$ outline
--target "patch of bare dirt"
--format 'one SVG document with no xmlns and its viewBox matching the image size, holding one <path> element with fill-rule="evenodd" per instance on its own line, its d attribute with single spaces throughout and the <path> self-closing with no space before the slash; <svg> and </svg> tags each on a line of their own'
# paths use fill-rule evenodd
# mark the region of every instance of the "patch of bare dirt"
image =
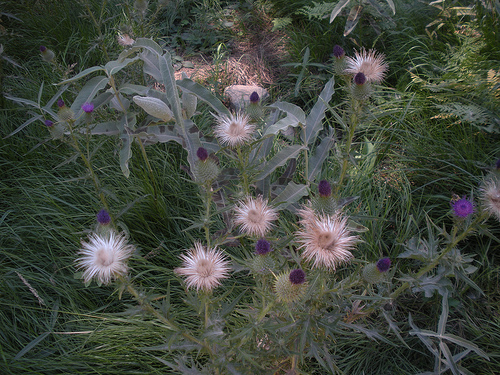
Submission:
<svg viewBox="0 0 500 375">
<path fill-rule="evenodd" d="M 259 12 L 250 17 L 237 17 L 237 19 L 251 19 L 255 17 L 260 17 L 254 22 L 235 22 L 233 29 L 235 37 L 227 44 L 228 48 L 227 53 L 221 58 L 214 60 L 213 56 L 203 55 L 188 58 L 195 68 L 182 68 L 175 73 L 178 80 L 184 73 L 190 78 L 198 82 L 211 85 L 216 81 L 223 87 L 231 85 L 255 85 L 268 88 L 279 82 L 281 77 L 287 76 L 288 70 L 281 65 L 287 62 L 288 54 L 285 47 L 286 43 L 286 35 L 280 31 L 271 31 L 273 26 L 272 19 L 263 12 Z M 245 29 L 244 33 L 238 32 Z"/>
</svg>

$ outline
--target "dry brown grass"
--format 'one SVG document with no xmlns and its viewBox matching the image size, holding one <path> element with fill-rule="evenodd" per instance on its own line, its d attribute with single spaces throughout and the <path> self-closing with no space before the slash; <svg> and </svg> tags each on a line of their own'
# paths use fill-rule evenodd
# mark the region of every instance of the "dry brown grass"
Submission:
<svg viewBox="0 0 500 375">
<path fill-rule="evenodd" d="M 189 78 L 201 83 L 211 85 L 216 81 L 221 86 L 226 87 L 230 85 L 255 85 L 267 88 L 276 84 L 289 72 L 282 66 L 287 60 L 289 56 L 285 48 L 287 40 L 284 32 L 271 31 L 273 25 L 270 17 L 263 12 L 258 12 L 254 17 L 259 17 L 258 22 L 235 22 L 234 29 L 234 38 L 226 44 L 227 48 L 227 54 L 217 61 L 211 56 L 202 54 L 187 59 L 194 64 L 194 68 L 181 68 L 176 74 L 179 79 L 184 71 Z M 238 19 L 245 19 L 244 16 Z M 241 30 L 246 30 L 242 34 Z"/>
</svg>

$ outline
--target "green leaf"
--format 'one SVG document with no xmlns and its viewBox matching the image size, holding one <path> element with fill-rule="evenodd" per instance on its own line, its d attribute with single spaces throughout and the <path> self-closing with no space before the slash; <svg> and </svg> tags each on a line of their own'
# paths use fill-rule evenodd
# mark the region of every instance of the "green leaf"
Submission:
<svg viewBox="0 0 500 375">
<path fill-rule="evenodd" d="M 305 143 L 309 145 L 314 142 L 319 132 L 322 128 L 322 122 L 325 115 L 325 111 L 329 108 L 328 104 L 330 101 L 335 91 L 334 87 L 335 81 L 333 76 L 327 83 L 323 89 L 317 101 L 313 107 L 310 113 L 307 117 L 305 121 Z"/>
<path fill-rule="evenodd" d="M 439 342 L 439 346 L 446 360 L 444 363 L 447 364 L 454 375 L 462 375 L 457 366 L 453 358 L 453 356 L 447 345 L 443 341 Z"/>
<path fill-rule="evenodd" d="M 128 58 L 121 60 L 116 60 L 108 62 L 104 67 L 109 77 L 115 74 L 127 66 L 131 64 L 140 59 L 140 57 L 139 56 L 132 58 Z"/>
<path fill-rule="evenodd" d="M 292 181 L 291 180 L 285 188 L 270 204 L 274 206 L 279 210 L 287 208 L 288 206 L 297 202 L 303 197 L 308 195 L 308 186 L 301 184 L 297 184 Z"/>
<path fill-rule="evenodd" d="M 134 47 L 139 47 L 144 48 L 160 56 L 164 53 L 162 47 L 152 40 L 151 39 L 143 38 L 137 38 L 134 44 Z"/>
<path fill-rule="evenodd" d="M 277 168 L 284 165 L 286 161 L 292 158 L 296 158 L 299 154 L 305 147 L 301 145 L 290 145 L 281 150 L 268 161 L 263 165 L 261 172 L 254 179 L 259 180 L 267 176 L 273 172 Z"/>
<path fill-rule="evenodd" d="M 182 145 L 183 145 L 183 140 L 176 132 L 170 131 L 166 125 L 154 125 L 140 128 L 136 130 L 135 135 L 141 137 L 141 139 L 147 140 L 150 143 L 154 143 L 158 142 L 161 143 L 165 143 L 170 141 L 174 141 Z"/>
<path fill-rule="evenodd" d="M 394 3 L 392 0 L 386 0 L 391 9 L 393 13 L 394 16 L 396 12 L 396 11 Z"/>
<path fill-rule="evenodd" d="M 59 85 L 70 83 L 80 79 L 94 72 L 99 71 L 103 71 L 107 70 L 103 67 L 101 66 L 96 66 L 88 68 L 69 79 L 63 81 L 58 84 Z"/>
<path fill-rule="evenodd" d="M 333 128 L 330 133 L 327 137 L 323 138 L 320 144 L 316 149 L 314 154 L 309 158 L 308 175 L 308 181 L 313 181 L 316 177 L 321 171 L 324 162 L 329 155 L 331 149 L 334 143 L 333 132 Z"/>
<path fill-rule="evenodd" d="M 6 138 L 10 137 L 14 135 L 19 132 L 32 123 L 38 120 L 42 120 L 43 118 L 43 116 L 41 115 L 37 115 L 31 118 L 26 121 L 12 132 L 5 137 Z"/>
<path fill-rule="evenodd" d="M 296 121 L 302 124 L 306 124 L 306 116 L 302 109 L 299 107 L 293 104 L 285 102 L 277 102 L 273 104 L 268 106 L 270 108 L 275 108 L 286 113 L 287 115 L 293 117 L 295 122 Z"/>
<path fill-rule="evenodd" d="M 346 36 L 350 34 L 354 29 L 358 23 L 360 19 L 362 14 L 363 6 L 359 5 L 357 5 L 352 8 L 351 9 L 346 22 L 343 35 Z"/>
<path fill-rule="evenodd" d="M 141 52 L 140 57 L 143 62 L 143 69 L 144 73 L 148 74 L 158 81 L 161 81 L 161 75 L 159 67 L 159 63 L 158 60 L 159 56 L 149 50 Z"/>
<path fill-rule="evenodd" d="M 295 116 L 286 116 L 285 118 L 281 119 L 267 128 L 263 136 L 264 137 L 268 135 L 275 135 L 291 126 L 292 127 L 296 127 L 300 125 L 300 123 Z"/>
<path fill-rule="evenodd" d="M 212 107 L 219 115 L 222 114 L 229 116 L 230 112 L 217 97 L 213 95 L 210 91 L 203 86 L 187 78 L 177 81 L 177 84 L 183 92 L 187 92 L 195 95 L 199 99 L 203 101 Z"/>
<path fill-rule="evenodd" d="M 330 21 L 328 22 L 332 23 L 334 20 L 342 10 L 345 7 L 349 4 L 350 0 L 340 0 L 335 7 L 332 12 L 330 16 Z"/>
<path fill-rule="evenodd" d="M 80 91 L 78 95 L 75 99 L 71 106 L 71 110 L 75 113 L 75 118 L 77 118 L 81 115 L 83 111 L 81 108 L 83 104 L 87 102 L 91 102 L 99 91 L 105 88 L 109 81 L 109 78 L 105 76 L 96 76 L 89 80 Z"/>
</svg>

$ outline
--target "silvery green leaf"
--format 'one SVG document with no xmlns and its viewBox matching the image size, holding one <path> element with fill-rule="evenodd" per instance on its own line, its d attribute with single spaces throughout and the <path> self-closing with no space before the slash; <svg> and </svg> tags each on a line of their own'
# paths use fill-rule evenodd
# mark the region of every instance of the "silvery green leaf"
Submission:
<svg viewBox="0 0 500 375">
<path fill-rule="evenodd" d="M 217 97 L 214 96 L 208 89 L 201 85 L 187 78 L 185 78 L 177 82 L 178 87 L 184 92 L 182 93 L 188 92 L 197 96 L 197 98 L 205 102 L 213 108 L 219 115 L 223 114 L 229 116 L 230 112 Z"/>
<path fill-rule="evenodd" d="M 305 121 L 305 139 L 303 139 L 306 144 L 310 144 L 314 142 L 319 132 L 322 128 L 322 122 L 325 115 L 325 111 L 329 108 L 328 104 L 330 101 L 335 91 L 334 87 L 335 81 L 333 76 L 327 83 L 320 94 L 319 98 L 311 110 Z"/>
<path fill-rule="evenodd" d="M 345 7 L 349 4 L 350 0 L 340 0 L 335 7 L 332 12 L 330 16 L 330 22 L 331 24 L 334 20 L 342 10 Z"/>
<path fill-rule="evenodd" d="M 59 85 L 70 83 L 75 81 L 92 73 L 98 71 L 106 71 L 106 69 L 104 67 L 100 66 L 96 66 L 88 68 L 69 79 L 63 81 L 58 84 Z"/>
<path fill-rule="evenodd" d="M 71 110 L 75 113 L 75 118 L 79 118 L 83 111 L 81 108 L 83 104 L 87 102 L 91 102 L 99 91 L 105 88 L 109 81 L 109 78 L 105 76 L 97 76 L 90 79 L 84 86 L 80 91 L 78 95 L 73 102 L 71 106 Z"/>
<path fill-rule="evenodd" d="M 136 57 L 132 58 L 126 58 L 122 60 L 116 60 L 108 62 L 104 67 L 109 77 L 115 74 L 127 66 L 135 62 L 141 58 L 139 57 Z"/>
<path fill-rule="evenodd" d="M 159 99 L 152 97 L 143 97 L 137 95 L 133 97 L 133 101 L 142 108 L 150 115 L 160 119 L 166 122 L 171 121 L 174 117 L 172 110 L 168 107 L 166 103 Z"/>
<path fill-rule="evenodd" d="M 279 210 L 284 209 L 290 205 L 299 201 L 303 197 L 308 195 L 308 186 L 301 184 L 297 184 L 292 181 L 287 184 L 287 185 L 283 191 L 270 203 L 274 206 Z"/>
<path fill-rule="evenodd" d="M 255 179 L 259 180 L 267 176 L 273 172 L 277 168 L 284 165 L 288 159 L 297 157 L 301 151 L 305 149 L 305 147 L 301 145 L 289 145 L 281 150 L 262 166 L 261 171 L 255 178 Z"/>
</svg>

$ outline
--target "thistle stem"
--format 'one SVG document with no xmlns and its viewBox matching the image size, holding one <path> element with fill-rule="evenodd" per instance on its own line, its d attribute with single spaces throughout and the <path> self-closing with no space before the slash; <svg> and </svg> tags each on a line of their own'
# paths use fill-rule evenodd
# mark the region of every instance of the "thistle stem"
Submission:
<svg viewBox="0 0 500 375">
<path fill-rule="evenodd" d="M 100 188 L 98 179 L 91 164 L 89 159 L 82 150 L 79 145 L 78 140 L 75 135 L 72 125 L 72 121 L 67 121 L 70 133 L 71 138 L 73 143 L 73 147 L 76 149 L 84 163 L 90 174 L 90 176 L 97 194 L 98 194 L 100 200 L 103 205 L 108 212 L 110 212 L 108 204 L 103 192 L 102 192 Z M 112 220 L 113 222 L 113 217 Z"/>
<path fill-rule="evenodd" d="M 213 352 L 211 348 L 206 344 L 196 338 L 179 327 L 173 322 L 158 311 L 148 302 L 144 298 L 134 287 L 133 285 L 122 277 L 119 277 L 119 280 L 126 285 L 126 290 L 130 293 L 143 309 L 152 315 L 167 326 L 171 330 L 179 333 L 186 339 L 201 346 L 207 350 L 210 356 L 212 356 Z"/>
</svg>

